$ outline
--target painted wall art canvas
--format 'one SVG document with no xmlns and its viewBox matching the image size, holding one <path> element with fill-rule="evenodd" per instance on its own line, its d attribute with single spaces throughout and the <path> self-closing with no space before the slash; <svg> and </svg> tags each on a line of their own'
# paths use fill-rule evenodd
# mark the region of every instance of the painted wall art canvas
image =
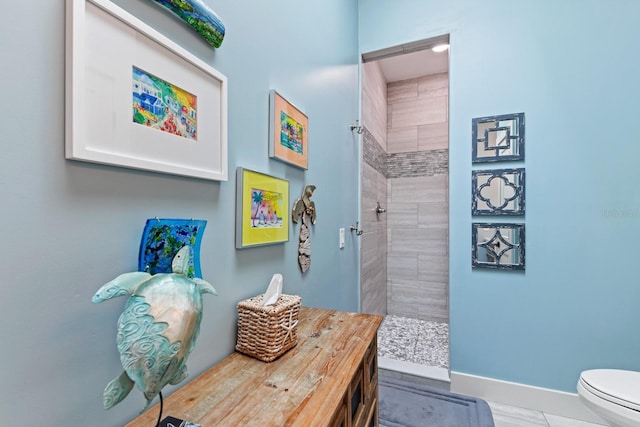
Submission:
<svg viewBox="0 0 640 427">
<path fill-rule="evenodd" d="M 108 0 L 66 0 L 67 13 L 66 50 L 66 68 L 65 157 L 69 159 L 148 171 L 219 181 L 228 180 L 227 115 L 227 78 L 209 65 L 157 31 Z"/>
<path fill-rule="evenodd" d="M 241 248 L 279 243 L 288 241 L 289 218 L 288 214 L 289 186 L 288 181 L 250 170 L 238 168 L 237 172 L 236 229 L 236 247 Z"/>
<path fill-rule="evenodd" d="M 304 169 L 308 169 L 308 117 L 273 89 L 270 93 L 270 123 L 269 153 L 270 157 L 274 158 Z"/>
<path fill-rule="evenodd" d="M 198 132 L 197 117 L 197 96 L 190 93 L 173 84 L 133 66 L 132 73 L 133 117 L 133 122 L 145 126 L 182 137 L 190 140 L 197 141 Z"/>
<path fill-rule="evenodd" d="M 225 28 L 220 18 L 200 0 L 155 0 L 155 2 L 163 6 L 178 16 L 194 29 L 212 46 L 217 48 L 221 46 L 225 35 Z"/>
<path fill-rule="evenodd" d="M 160 273 L 172 273 L 172 260 L 178 251 L 185 246 L 191 246 L 191 254 L 187 276 L 191 277 L 202 278 L 200 263 L 200 250 L 202 238 L 207 222 L 206 220 L 186 219 L 169 219 L 151 218 L 146 221 L 141 240 L 138 263 L 138 269 L 153 275 Z"/>
<path fill-rule="evenodd" d="M 251 228 L 271 228 L 278 229 L 282 228 L 283 210 L 283 193 L 271 191 L 257 187 L 251 189 L 251 214 L 249 219 Z"/>
</svg>

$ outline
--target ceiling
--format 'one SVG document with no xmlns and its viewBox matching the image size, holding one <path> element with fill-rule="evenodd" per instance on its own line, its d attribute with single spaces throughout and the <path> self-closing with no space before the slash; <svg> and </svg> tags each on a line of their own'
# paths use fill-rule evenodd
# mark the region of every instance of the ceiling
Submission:
<svg viewBox="0 0 640 427">
<path fill-rule="evenodd" d="M 434 52 L 430 49 L 425 49 L 410 53 L 402 54 L 377 60 L 382 72 L 386 79 L 387 83 L 409 79 L 432 74 L 448 72 L 448 50 L 438 53 Z"/>
</svg>

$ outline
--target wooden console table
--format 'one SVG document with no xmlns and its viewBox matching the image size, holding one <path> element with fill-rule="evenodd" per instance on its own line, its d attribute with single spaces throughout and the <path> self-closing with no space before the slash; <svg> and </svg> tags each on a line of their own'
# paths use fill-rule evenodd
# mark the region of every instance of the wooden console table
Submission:
<svg viewBox="0 0 640 427">
<path fill-rule="evenodd" d="M 163 418 L 168 415 L 200 424 L 204 427 L 223 426 L 237 427 L 242 426 L 272 427 L 293 426 L 316 427 L 345 427 L 378 426 L 377 330 L 382 320 L 381 316 L 302 307 L 299 316 L 298 345 L 275 361 L 266 363 L 236 352 L 177 390 L 164 401 Z M 126 425 L 130 427 L 155 427 L 159 410 L 159 404 Z"/>
</svg>

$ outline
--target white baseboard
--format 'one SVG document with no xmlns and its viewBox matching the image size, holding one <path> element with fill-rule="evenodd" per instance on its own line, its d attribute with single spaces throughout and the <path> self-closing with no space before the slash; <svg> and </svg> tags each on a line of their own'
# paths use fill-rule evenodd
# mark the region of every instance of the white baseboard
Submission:
<svg viewBox="0 0 640 427">
<path fill-rule="evenodd" d="M 577 394 L 499 380 L 452 371 L 450 375 L 451 379 L 451 392 L 474 396 L 490 401 L 561 416 L 598 424 L 605 424 L 603 420 L 592 413 L 581 403 Z"/>
</svg>

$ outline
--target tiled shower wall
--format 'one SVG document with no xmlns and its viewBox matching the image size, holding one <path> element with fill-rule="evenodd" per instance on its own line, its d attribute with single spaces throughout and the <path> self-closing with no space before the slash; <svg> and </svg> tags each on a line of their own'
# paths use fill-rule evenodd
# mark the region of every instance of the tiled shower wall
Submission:
<svg viewBox="0 0 640 427">
<path fill-rule="evenodd" d="M 361 238 L 361 283 L 360 296 L 362 312 L 385 315 L 387 311 L 387 218 L 385 214 L 377 216 L 375 212 L 376 202 L 386 205 L 387 195 L 386 161 L 387 105 L 386 82 L 377 62 L 363 63 L 362 76 L 362 123 L 364 130 L 362 135 L 363 155 L 361 166 L 361 227 L 363 231 Z"/>
<path fill-rule="evenodd" d="M 362 80 L 362 107 L 363 143 L 361 214 L 363 234 L 361 244 L 361 310 L 367 313 L 390 314 L 448 323 L 448 74 L 438 74 L 387 84 L 377 63 L 363 63 Z M 376 215 L 375 209 L 378 200 L 388 213 Z"/>
<path fill-rule="evenodd" d="M 387 191 L 387 237 L 388 241 L 387 308 L 389 314 L 417 318 L 430 321 L 448 322 L 448 73 L 443 73 L 387 84 L 387 157 L 386 161 Z"/>
</svg>

